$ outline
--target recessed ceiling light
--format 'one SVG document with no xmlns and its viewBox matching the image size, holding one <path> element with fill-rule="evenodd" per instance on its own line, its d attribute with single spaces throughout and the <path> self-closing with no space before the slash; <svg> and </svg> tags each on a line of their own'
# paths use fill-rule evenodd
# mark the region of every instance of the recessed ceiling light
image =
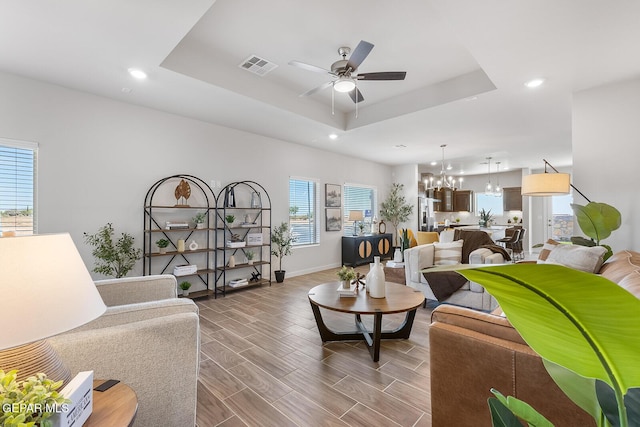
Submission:
<svg viewBox="0 0 640 427">
<path fill-rule="evenodd" d="M 123 87 L 121 90 L 122 92 L 127 94 L 130 93 L 131 93 L 131 88 Z"/>
<path fill-rule="evenodd" d="M 452 170 L 452 166 L 450 163 L 448 166 L 447 164 L 446 170 Z"/>
<path fill-rule="evenodd" d="M 432 166 L 436 166 L 438 164 L 437 161 L 433 161 L 429 164 Z"/>
<path fill-rule="evenodd" d="M 393 147 L 395 148 L 406 148 L 406 145 L 402 144 L 398 144 Z"/>
<path fill-rule="evenodd" d="M 129 68 L 128 71 L 131 76 L 137 79 L 141 79 L 139 80 L 145 79 L 147 78 L 147 74 L 143 71 L 139 69 L 135 68 Z"/>
<path fill-rule="evenodd" d="M 330 134 L 329 133 L 329 138 L 332 140 L 336 140 L 338 137 L 338 135 L 334 133 Z"/>
<path fill-rule="evenodd" d="M 537 79 L 533 79 L 525 83 L 525 86 L 529 88 L 535 88 L 541 86 L 545 81 L 545 79 L 543 78 L 535 78 Z"/>
</svg>

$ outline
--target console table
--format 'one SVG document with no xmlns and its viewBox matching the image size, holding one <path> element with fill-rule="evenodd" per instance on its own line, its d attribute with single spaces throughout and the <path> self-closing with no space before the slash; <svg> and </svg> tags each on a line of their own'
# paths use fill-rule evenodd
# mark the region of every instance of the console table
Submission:
<svg viewBox="0 0 640 427">
<path fill-rule="evenodd" d="M 392 234 L 387 233 L 383 234 L 377 234 L 357 236 L 342 236 L 342 265 L 355 266 L 373 262 L 373 257 L 378 255 L 382 259 L 392 257 Z"/>
</svg>

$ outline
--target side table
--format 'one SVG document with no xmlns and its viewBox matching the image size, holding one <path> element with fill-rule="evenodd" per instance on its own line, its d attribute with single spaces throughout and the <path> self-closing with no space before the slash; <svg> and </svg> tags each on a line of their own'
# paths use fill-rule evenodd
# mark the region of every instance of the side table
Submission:
<svg viewBox="0 0 640 427">
<path fill-rule="evenodd" d="M 120 382 L 103 392 L 93 390 L 93 410 L 91 415 L 83 425 L 83 427 L 129 427 L 133 425 L 138 406 L 137 397 L 135 393 L 130 387 Z M 94 380 L 93 385 L 94 388 L 106 380 Z"/>
</svg>

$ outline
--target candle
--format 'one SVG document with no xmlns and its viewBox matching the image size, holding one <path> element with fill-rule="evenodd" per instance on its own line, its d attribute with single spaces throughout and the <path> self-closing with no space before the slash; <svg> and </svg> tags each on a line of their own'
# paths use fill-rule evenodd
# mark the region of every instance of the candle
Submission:
<svg viewBox="0 0 640 427">
<path fill-rule="evenodd" d="M 179 239 L 177 243 L 178 244 L 177 249 L 178 252 L 184 252 L 185 250 L 185 243 L 184 239 Z"/>
</svg>

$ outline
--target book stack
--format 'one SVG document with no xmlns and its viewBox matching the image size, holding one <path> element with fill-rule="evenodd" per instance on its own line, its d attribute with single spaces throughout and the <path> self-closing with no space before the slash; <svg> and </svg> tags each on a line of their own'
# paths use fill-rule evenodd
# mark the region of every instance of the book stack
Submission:
<svg viewBox="0 0 640 427">
<path fill-rule="evenodd" d="M 245 241 L 227 241 L 227 247 L 230 248 L 238 248 L 247 246 Z"/>
<path fill-rule="evenodd" d="M 231 287 L 239 287 L 248 285 L 248 280 L 245 278 L 241 279 L 236 279 L 230 280 L 229 285 Z"/>
<path fill-rule="evenodd" d="M 352 283 L 349 289 L 343 288 L 341 284 L 340 284 L 337 289 L 338 294 L 339 293 L 340 298 L 346 297 L 345 298 L 355 297 L 359 294 L 356 290 L 356 285 Z"/>
<path fill-rule="evenodd" d="M 175 276 L 182 276 L 195 274 L 197 271 L 197 265 L 178 265 L 174 267 L 173 274 Z"/>
<path fill-rule="evenodd" d="M 166 230 L 179 229 L 188 229 L 190 225 L 186 222 L 174 222 L 166 221 L 165 226 Z"/>
</svg>

